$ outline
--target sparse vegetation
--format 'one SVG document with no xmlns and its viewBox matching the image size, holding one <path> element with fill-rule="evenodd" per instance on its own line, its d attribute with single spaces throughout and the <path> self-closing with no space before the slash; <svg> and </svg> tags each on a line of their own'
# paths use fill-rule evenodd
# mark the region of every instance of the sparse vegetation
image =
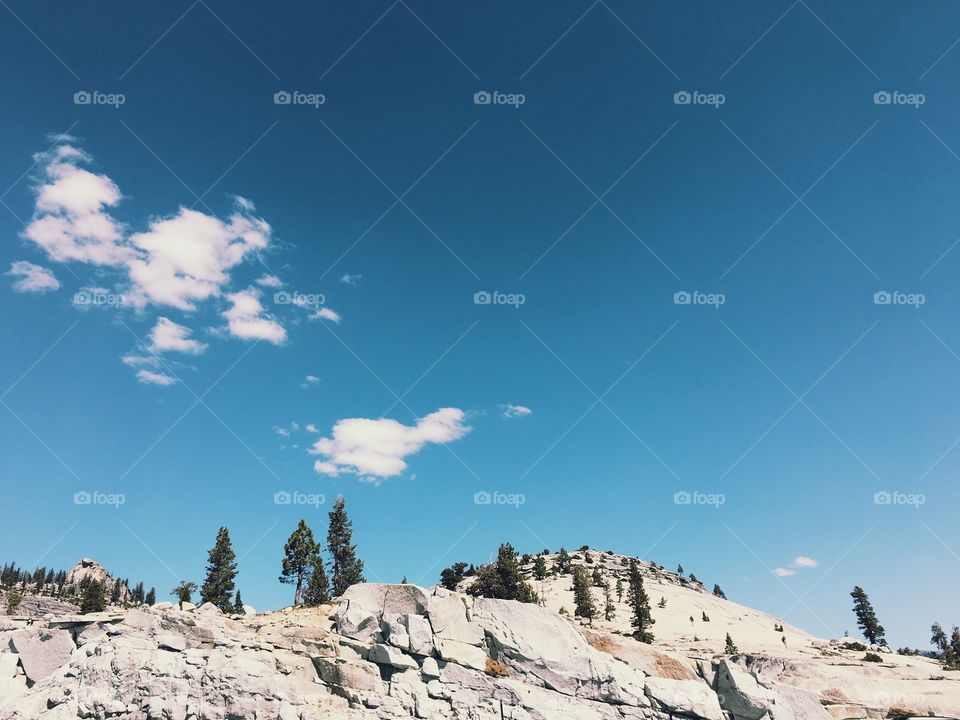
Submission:
<svg viewBox="0 0 960 720">
<path fill-rule="evenodd" d="M 498 661 L 488 657 L 485 662 L 485 666 L 484 671 L 487 676 L 498 678 L 507 677 L 509 673 L 508 669 Z"/>
<path fill-rule="evenodd" d="M 736 655 L 740 653 L 730 634 L 727 632 L 725 639 L 725 646 L 724 653 L 728 655 Z"/>
<path fill-rule="evenodd" d="M 177 597 L 180 608 L 182 609 L 184 603 L 192 603 L 192 595 L 196 590 L 197 587 L 195 583 L 186 581 L 181 581 L 180 584 L 171 590 L 171 594 Z"/>
<path fill-rule="evenodd" d="M 94 580 L 87 585 L 82 596 L 80 607 L 80 613 L 84 614 L 104 611 L 107 604 L 107 598 L 104 585 L 99 580 Z"/>
<path fill-rule="evenodd" d="M 878 654 L 871 652 L 867 652 L 862 659 L 862 661 L 867 662 L 878 663 L 882 662 L 882 658 Z"/>
<path fill-rule="evenodd" d="M 648 597 L 644 588 L 643 579 L 636 561 L 631 560 L 629 568 L 629 580 L 628 603 L 632 609 L 631 627 L 633 628 L 633 636 L 641 642 L 650 643 L 654 640 L 650 628 L 655 622 L 651 614 Z"/>
<path fill-rule="evenodd" d="M 865 591 L 856 585 L 850 594 L 854 601 L 854 611 L 857 618 L 858 626 L 870 644 L 887 644 L 884 638 L 885 630 L 879 623 L 874 610 Z"/>
<path fill-rule="evenodd" d="M 522 602 L 536 602 L 536 594 L 523 577 L 518 564 L 516 552 L 510 543 L 505 543 L 500 546 L 497 559 L 494 563 L 481 566 L 476 572 L 476 580 L 467 590 L 468 594 L 491 598 L 514 600 L 518 600 Z"/>
</svg>

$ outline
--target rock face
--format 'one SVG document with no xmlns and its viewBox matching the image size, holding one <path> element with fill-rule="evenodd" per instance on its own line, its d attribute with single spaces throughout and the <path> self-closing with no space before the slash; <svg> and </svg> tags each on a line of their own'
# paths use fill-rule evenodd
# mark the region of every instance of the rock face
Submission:
<svg viewBox="0 0 960 720">
<path fill-rule="evenodd" d="M 120 718 L 124 720 L 384 720 L 409 717 L 458 720 L 834 720 L 884 717 L 886 708 L 857 704 L 839 687 L 819 696 L 792 679 L 807 666 L 795 660 L 765 656 L 683 656 L 620 636 L 618 643 L 544 607 L 407 585 L 364 584 L 351 587 L 335 605 L 229 617 L 208 606 L 180 608 L 169 603 L 118 612 L 61 616 L 33 622 L 0 619 L 0 720 L 42 720 L 74 718 Z"/>
</svg>

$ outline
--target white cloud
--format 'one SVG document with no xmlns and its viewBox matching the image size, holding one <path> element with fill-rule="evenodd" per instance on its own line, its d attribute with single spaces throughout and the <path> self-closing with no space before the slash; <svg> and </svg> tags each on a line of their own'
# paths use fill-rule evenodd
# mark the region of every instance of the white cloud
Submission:
<svg viewBox="0 0 960 720">
<path fill-rule="evenodd" d="M 60 284 L 53 272 L 46 268 L 26 261 L 17 261 L 12 263 L 10 269 L 6 274 L 15 278 L 13 285 L 14 291 L 22 293 L 43 293 L 59 289 Z"/>
<path fill-rule="evenodd" d="M 325 307 L 319 309 L 310 315 L 308 319 L 325 319 L 333 322 L 337 324 L 341 323 L 341 316 L 332 309 Z"/>
<path fill-rule="evenodd" d="M 290 437 L 290 432 L 286 428 L 277 426 L 273 429 L 277 434 L 283 437 Z"/>
<path fill-rule="evenodd" d="M 37 195 L 35 211 L 32 219 L 23 232 L 23 236 L 43 248 L 51 259 L 62 262 L 77 261 L 107 266 L 121 265 L 134 257 L 134 251 L 123 242 L 123 226 L 105 210 L 118 204 L 121 198 L 120 190 L 109 177 L 91 172 L 79 165 L 91 162 L 90 157 L 69 143 L 73 139 L 66 139 L 49 152 L 35 155 L 36 162 L 43 166 L 42 182 L 34 189 Z"/>
<path fill-rule="evenodd" d="M 816 559 L 800 555 L 795 558 L 792 564 L 792 567 L 797 568 L 812 568 L 817 567 L 819 563 Z"/>
<path fill-rule="evenodd" d="M 307 423 L 304 428 L 308 433 L 315 433 L 313 434 L 319 433 L 319 430 L 314 423 Z"/>
<path fill-rule="evenodd" d="M 283 284 L 279 277 L 271 274 L 265 274 L 255 280 L 257 284 L 264 287 L 275 288 L 280 288 Z"/>
<path fill-rule="evenodd" d="M 501 417 L 508 419 L 523 417 L 531 415 L 533 411 L 528 407 L 521 405 L 508 403 L 500 406 L 501 410 Z"/>
<path fill-rule="evenodd" d="M 340 277 L 340 281 L 344 283 L 350 285 L 355 285 L 364 277 L 358 274 L 354 275 L 352 274 L 346 273 Z"/>
<path fill-rule="evenodd" d="M 445 443 L 460 439 L 471 430 L 463 424 L 465 413 L 457 408 L 442 408 L 416 421 L 416 425 L 408 426 L 391 419 L 350 418 L 340 420 L 333 426 L 332 438 L 321 438 L 314 443 L 310 453 L 324 457 L 314 463 L 314 469 L 319 473 L 334 476 L 344 473 L 357 475 L 366 480 L 374 480 L 399 475 L 408 467 L 405 458 L 418 452 L 428 443 Z"/>
<path fill-rule="evenodd" d="M 150 303 L 170 306 L 187 311 L 196 309 L 196 303 L 220 295 L 222 287 L 229 282 L 229 271 L 253 253 L 268 247 L 271 230 L 266 221 L 248 214 L 248 205 L 238 205 L 237 210 L 225 222 L 215 217 L 182 207 L 175 216 L 152 221 L 148 231 L 131 235 L 130 242 L 140 251 L 137 257 L 128 263 L 131 285 L 131 303 L 138 308 Z"/>
<path fill-rule="evenodd" d="M 185 311 L 196 310 L 197 303 L 220 295 L 229 280 L 229 271 L 255 253 L 268 247 L 271 235 L 270 224 L 254 215 L 255 207 L 251 201 L 234 195 L 234 212 L 226 220 L 182 207 L 173 215 L 152 219 L 146 231 L 128 235 L 127 229 L 107 211 L 120 203 L 122 195 L 116 183 L 106 175 L 93 173 L 81 166 L 93 160 L 75 146 L 73 137 L 61 136 L 57 148 L 34 157 L 43 170 L 37 187 L 34 215 L 22 235 L 46 251 L 51 259 L 62 262 L 75 261 L 116 268 L 127 275 L 130 287 L 123 290 L 129 303 L 138 309 L 150 304 L 171 306 Z"/>
<path fill-rule="evenodd" d="M 243 339 L 263 339 L 275 344 L 282 344 L 286 338 L 286 332 L 283 326 L 271 318 L 261 315 L 263 307 L 259 300 L 260 294 L 256 289 L 251 288 L 242 291 L 230 294 L 226 297 L 233 306 L 222 314 L 228 321 L 228 332 L 235 337 Z"/>
<path fill-rule="evenodd" d="M 159 317 L 150 334 L 151 343 L 149 350 L 156 353 L 170 351 L 196 355 L 205 351 L 208 345 L 189 337 L 191 333 L 190 329 L 174 322 L 165 317 Z"/>
<path fill-rule="evenodd" d="M 153 384 L 163 386 L 169 386 L 174 384 L 177 382 L 175 378 L 169 375 L 161 373 L 157 373 L 146 369 L 142 369 L 138 371 L 137 376 L 139 382 L 146 384 Z"/>
<path fill-rule="evenodd" d="M 795 571 L 787 568 L 778 567 L 773 570 L 774 574 L 780 577 L 787 577 L 795 575 L 796 573 Z"/>
<path fill-rule="evenodd" d="M 159 358 L 155 356 L 150 356 L 138 355 L 134 353 L 129 353 L 121 357 L 122 362 L 127 365 L 133 367 L 139 367 L 143 366 L 156 367 L 162 363 Z"/>
<path fill-rule="evenodd" d="M 311 385 L 316 384 L 320 382 L 320 378 L 314 375 L 307 375 L 305 378 L 305 382 Z"/>
</svg>

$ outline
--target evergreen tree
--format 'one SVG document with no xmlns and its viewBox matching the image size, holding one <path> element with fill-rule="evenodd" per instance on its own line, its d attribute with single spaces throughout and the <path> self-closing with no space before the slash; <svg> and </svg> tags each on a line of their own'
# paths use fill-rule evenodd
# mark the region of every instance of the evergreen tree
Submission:
<svg viewBox="0 0 960 720">
<path fill-rule="evenodd" d="M 602 587 L 604 584 L 604 579 L 602 574 L 599 568 L 594 568 L 592 575 L 592 584 L 597 587 Z"/>
<path fill-rule="evenodd" d="M 340 596 L 352 585 L 365 582 L 363 574 L 364 562 L 356 557 L 356 546 L 352 544 L 352 523 L 348 517 L 345 508 L 345 502 L 343 496 L 337 496 L 329 515 L 329 523 L 327 539 L 327 548 L 331 556 L 332 596 Z"/>
<path fill-rule="evenodd" d="M 715 584 L 713 590 L 713 595 L 722 599 L 727 599 L 724 593 L 718 584 Z"/>
<path fill-rule="evenodd" d="M 664 597 L 662 596 L 658 604 L 658 607 L 662 609 L 666 607 L 667 603 Z"/>
<path fill-rule="evenodd" d="M 180 584 L 171 590 L 171 594 L 177 597 L 181 610 L 184 603 L 192 603 L 192 594 L 196 591 L 197 587 L 195 583 L 186 581 L 181 581 Z"/>
<path fill-rule="evenodd" d="M 581 566 L 575 566 L 573 569 L 573 580 L 574 602 L 575 606 L 574 615 L 580 617 L 587 618 L 592 626 L 592 620 L 596 612 L 595 606 L 590 591 L 590 583 L 585 569 Z"/>
<path fill-rule="evenodd" d="M 622 601 L 623 593 L 623 586 L 622 579 L 618 577 L 616 582 L 615 589 L 617 596 L 617 601 L 620 602 Z"/>
<path fill-rule="evenodd" d="M 310 575 L 303 597 L 305 605 L 318 605 L 329 602 L 330 598 L 328 577 L 325 572 L 322 559 L 318 553 L 312 559 Z"/>
<path fill-rule="evenodd" d="M 684 574 L 684 570 L 682 566 L 678 564 L 677 571 L 676 570 L 677 575 L 681 576 L 681 578 Z"/>
<path fill-rule="evenodd" d="M 705 612 L 706 611 L 702 611 L 702 621 L 705 622 L 710 622 L 710 618 L 709 617 Z"/>
<path fill-rule="evenodd" d="M 133 601 L 137 604 L 142 604 L 145 598 L 144 586 L 142 581 L 135 586 L 133 593 Z"/>
<path fill-rule="evenodd" d="M 873 608 L 865 591 L 856 585 L 850 594 L 854 601 L 854 611 L 856 615 L 858 625 L 862 631 L 865 638 L 872 644 L 886 644 L 884 637 L 885 633 L 884 629 L 879 623 Z"/>
<path fill-rule="evenodd" d="M 505 543 L 500 546 L 497 559 L 494 563 L 481 566 L 476 572 L 476 579 L 467 590 L 467 594 L 491 598 L 518 600 L 522 602 L 536 602 L 536 594 L 523 577 L 517 559 L 515 550 L 509 543 Z"/>
<path fill-rule="evenodd" d="M 282 571 L 279 579 L 281 583 L 295 584 L 294 607 L 300 603 L 302 590 L 313 566 L 314 559 L 319 555 L 319 545 L 315 541 L 312 531 L 302 518 L 284 546 L 284 556 L 282 562 Z"/>
<path fill-rule="evenodd" d="M 700 582 L 693 573 L 690 573 L 689 578 L 690 581 L 695 583 L 699 583 Z"/>
<path fill-rule="evenodd" d="M 960 628 L 955 626 L 952 630 L 949 649 L 953 660 L 953 665 L 955 668 L 960 660 Z"/>
<path fill-rule="evenodd" d="M 555 560 L 554 567 L 558 574 L 566 574 L 569 572 L 572 562 L 569 554 L 562 546 L 558 552 L 557 556 Z"/>
<path fill-rule="evenodd" d="M 653 636 L 649 629 L 655 621 L 652 617 L 648 598 L 645 590 L 641 573 L 635 560 L 631 560 L 629 568 L 629 580 L 628 603 L 632 609 L 631 625 L 634 630 L 633 635 L 639 641 L 649 643 L 653 642 Z"/>
<path fill-rule="evenodd" d="M 449 567 L 441 571 L 440 583 L 444 588 L 452 591 L 456 590 L 460 581 L 465 577 L 466 563 L 458 562 Z"/>
<path fill-rule="evenodd" d="M 546 563 L 543 556 L 537 556 L 534 562 L 533 574 L 536 580 L 545 580 L 547 573 Z"/>
<path fill-rule="evenodd" d="M 104 585 L 99 581 L 94 580 L 89 583 L 84 590 L 80 606 L 80 613 L 83 614 L 94 612 L 101 612 L 105 609 L 107 601 L 106 593 Z"/>
<path fill-rule="evenodd" d="M 616 609 L 614 602 L 613 603 L 611 588 L 609 582 L 605 582 L 603 586 L 604 592 L 604 614 L 605 620 L 610 621 L 615 617 Z"/>
<path fill-rule="evenodd" d="M 736 655 L 740 653 L 732 638 L 728 632 L 725 639 L 725 648 L 724 653 L 730 655 Z"/>
<path fill-rule="evenodd" d="M 237 614 L 241 615 L 245 614 L 244 605 L 239 588 L 236 592 L 233 604 L 233 611 Z"/>
<path fill-rule="evenodd" d="M 145 599 L 145 603 L 149 606 L 153 606 L 156 602 L 156 592 L 155 587 L 151 587 L 149 591 L 146 594 Z"/>
<path fill-rule="evenodd" d="M 207 573 L 206 578 L 200 590 L 201 604 L 209 602 L 215 605 L 224 613 L 233 612 L 232 597 L 235 587 L 235 580 L 237 572 L 237 565 L 228 530 L 226 527 L 221 527 L 218 532 L 214 546 L 208 553 Z M 142 582 L 139 586 L 142 593 Z"/>
<path fill-rule="evenodd" d="M 121 587 L 119 579 L 116 579 L 113 584 L 111 591 L 110 600 L 110 604 L 115 605 L 119 605 L 121 598 Z"/>
<path fill-rule="evenodd" d="M 22 594 L 18 591 L 14 589 L 9 589 L 6 594 L 6 611 L 7 615 L 14 615 L 19 608 L 22 598 Z"/>
</svg>

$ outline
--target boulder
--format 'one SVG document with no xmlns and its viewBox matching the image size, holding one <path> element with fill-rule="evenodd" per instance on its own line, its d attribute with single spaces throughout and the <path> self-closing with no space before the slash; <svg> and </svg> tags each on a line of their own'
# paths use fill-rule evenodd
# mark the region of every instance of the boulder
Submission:
<svg viewBox="0 0 960 720">
<path fill-rule="evenodd" d="M 427 614 L 434 633 L 437 637 L 479 646 L 483 641 L 483 630 L 479 625 L 468 621 L 466 608 L 462 596 L 452 593 L 441 588 L 437 588 L 429 599 Z"/>
<path fill-rule="evenodd" d="M 487 657 L 485 650 L 474 645 L 447 639 L 437 638 L 435 643 L 441 659 L 451 662 L 476 670 L 483 671 L 486 665 Z"/>
<path fill-rule="evenodd" d="M 419 615 L 409 614 L 405 614 L 400 617 L 400 621 L 406 629 L 408 639 L 409 643 L 408 648 L 411 653 L 418 655 L 431 655 L 434 651 L 434 645 L 432 628 L 429 620 L 425 617 Z"/>
<path fill-rule="evenodd" d="M 337 630 L 340 634 L 365 642 L 380 642 L 384 639 L 381 624 L 382 620 L 392 621 L 405 614 L 421 615 L 425 613 L 428 599 L 425 591 L 420 587 L 408 584 L 394 585 L 362 583 L 350 587 L 342 596 L 334 617 Z"/>
<path fill-rule="evenodd" d="M 162 633 L 156 635 L 157 646 L 161 649 L 178 652 L 185 650 L 187 647 L 187 642 L 185 636 L 172 633 Z"/>
<path fill-rule="evenodd" d="M 774 692 L 759 684 L 753 675 L 725 659 L 720 664 L 716 677 L 716 690 L 722 701 L 722 708 L 732 714 L 736 720 L 758 720 L 769 713 L 775 699 Z"/>
<path fill-rule="evenodd" d="M 64 664 L 68 662 L 75 647 L 71 634 L 64 629 L 28 629 L 14 631 L 11 635 L 10 643 L 16 651 L 27 678 L 35 683 L 51 675 Z"/>
<path fill-rule="evenodd" d="M 397 648 L 382 643 L 378 643 L 373 645 L 370 652 L 370 660 L 381 665 L 388 665 L 398 669 L 414 669 L 418 667 L 417 662 Z"/>
<path fill-rule="evenodd" d="M 257 614 L 256 609 L 250 605 L 244 604 L 243 609 L 244 615 L 249 616 L 253 616 Z"/>
<path fill-rule="evenodd" d="M 432 657 L 425 657 L 421 666 L 421 673 L 425 679 L 432 679 L 439 678 L 441 673 L 437 661 Z"/>
<path fill-rule="evenodd" d="M 318 673 L 324 682 L 335 687 L 347 688 L 381 694 L 386 694 L 387 690 L 386 683 L 382 680 L 376 665 L 361 661 L 332 658 L 313 657 L 313 660 Z"/>
<path fill-rule="evenodd" d="M 723 713 L 716 693 L 700 680 L 676 680 L 664 678 L 647 678 L 645 685 L 645 694 L 670 713 L 699 717 L 705 720 L 723 720 Z"/>
<path fill-rule="evenodd" d="M 222 612 L 219 607 L 210 602 L 205 602 L 197 608 L 197 612 L 201 614 L 208 615 L 222 615 Z"/>
</svg>

